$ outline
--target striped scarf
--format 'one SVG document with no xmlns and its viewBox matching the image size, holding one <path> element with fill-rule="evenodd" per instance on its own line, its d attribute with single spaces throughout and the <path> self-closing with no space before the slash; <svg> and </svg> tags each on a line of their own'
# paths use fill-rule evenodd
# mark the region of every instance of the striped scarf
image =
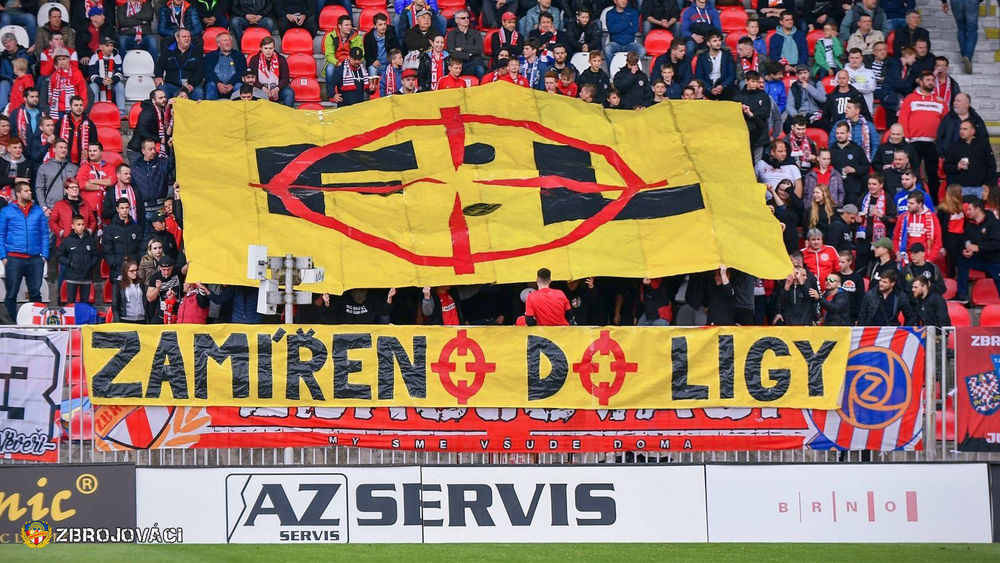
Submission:
<svg viewBox="0 0 1000 563">
<path fill-rule="evenodd" d="M 358 80 L 362 81 L 362 84 L 370 78 L 363 64 L 356 69 L 352 68 L 349 62 L 346 64 L 342 65 L 343 71 L 343 75 L 341 89 L 344 91 L 355 91 L 359 87 L 354 81 Z"/>
<path fill-rule="evenodd" d="M 27 113 L 22 105 L 17 111 L 16 122 L 16 127 L 19 139 L 28 139 L 28 120 Z"/>
<path fill-rule="evenodd" d="M 159 141 L 158 146 L 158 154 L 161 156 L 167 156 L 167 131 L 172 121 L 172 115 L 169 105 L 162 109 L 153 104 L 157 119 L 157 125 Z"/>
<path fill-rule="evenodd" d="M 141 9 L 142 1 L 128 0 L 126 3 L 126 15 L 130 17 L 136 16 Z M 143 35 L 142 34 L 142 25 L 138 25 L 134 27 L 136 45 L 141 44 Z"/>
<path fill-rule="evenodd" d="M 102 51 L 98 50 L 94 56 L 97 60 L 98 76 L 102 79 L 112 77 L 115 71 L 115 66 L 114 55 L 108 56 L 104 56 Z M 98 84 L 99 90 L 99 101 L 113 101 L 113 92 L 111 87 L 104 84 L 103 80 Z"/>
<path fill-rule="evenodd" d="M 444 73 L 444 57 L 443 53 L 435 53 L 433 51 L 429 52 L 430 72 L 430 90 L 436 90 L 438 82 Z"/>
<path fill-rule="evenodd" d="M 71 153 L 74 144 L 79 146 L 78 161 L 86 159 L 89 146 L 90 121 L 85 118 L 81 117 L 79 127 L 74 127 L 72 123 L 74 118 L 71 114 L 67 114 L 62 118 L 61 122 L 59 138 L 63 139 L 70 143 Z M 78 138 L 74 139 L 71 134 L 75 132 Z M 70 160 L 73 160 L 71 155 Z"/>
<path fill-rule="evenodd" d="M 127 185 L 122 187 L 120 183 L 114 185 L 113 201 L 117 201 L 119 199 L 124 197 L 129 201 L 130 207 L 130 217 L 133 222 L 137 222 L 137 214 L 135 193 L 131 186 Z"/>
<path fill-rule="evenodd" d="M 390 67 L 385 74 L 386 78 L 385 89 L 387 95 L 391 95 L 397 93 L 398 89 L 396 71 L 398 70 L 394 67 Z"/>
<path fill-rule="evenodd" d="M 50 77 L 48 98 L 50 111 L 55 117 L 68 111 L 70 106 L 70 100 L 73 96 L 78 95 L 72 81 L 72 71 L 69 69 L 64 69 L 54 68 Z"/>
<path fill-rule="evenodd" d="M 258 82 L 267 90 L 277 87 L 279 79 L 279 55 L 275 53 L 270 60 L 266 59 L 262 54 L 259 55 L 258 68 Z"/>
<path fill-rule="evenodd" d="M 875 241 L 886 236 L 886 226 L 882 219 L 876 218 L 870 215 L 871 197 L 871 193 L 867 193 L 864 197 L 862 201 L 861 217 L 862 221 L 857 231 L 856 236 L 857 239 L 866 239 Z M 881 213 L 883 217 L 885 216 L 887 195 L 883 192 L 876 202 L 874 209 Z M 869 227 L 872 228 L 871 238 L 867 236 Z M 871 219 L 872 225 L 869 224 L 869 219 Z"/>
</svg>

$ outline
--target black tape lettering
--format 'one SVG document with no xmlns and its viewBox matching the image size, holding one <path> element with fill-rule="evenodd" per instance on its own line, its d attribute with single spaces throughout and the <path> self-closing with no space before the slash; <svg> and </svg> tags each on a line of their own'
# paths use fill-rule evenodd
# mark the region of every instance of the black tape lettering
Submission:
<svg viewBox="0 0 1000 563">
<path fill-rule="evenodd" d="M 272 342 L 269 334 L 257 334 L 257 398 L 272 398 Z"/>
<path fill-rule="evenodd" d="M 159 398 L 161 394 L 161 387 L 164 382 L 169 386 L 174 399 L 188 399 L 188 388 L 183 357 L 180 350 L 176 331 L 164 331 L 161 335 L 154 356 L 145 398 Z"/>
<path fill-rule="evenodd" d="M 138 382 L 124 383 L 114 383 L 113 381 L 141 351 L 141 342 L 137 331 L 125 331 L 123 332 L 92 332 L 91 337 L 91 347 L 97 349 L 118 349 L 117 353 L 93 376 L 91 383 L 91 392 L 95 397 L 114 398 L 142 398 L 142 384 Z"/>
<path fill-rule="evenodd" d="M 813 352 L 810 342 L 806 341 L 795 341 L 794 344 L 803 356 L 808 366 L 808 392 L 810 397 L 818 397 L 824 395 L 823 365 L 837 345 L 836 341 L 824 341 L 821 345 L 818 351 Z"/>
<path fill-rule="evenodd" d="M 730 399 L 734 397 L 734 381 L 735 377 L 734 358 L 734 337 L 731 335 L 719 335 L 719 370 L 720 392 L 720 398 L 725 399 Z"/>
<path fill-rule="evenodd" d="M 527 343 L 527 357 L 528 397 L 529 401 L 545 399 L 554 395 L 561 389 L 565 382 L 568 372 L 568 363 L 565 355 L 555 342 L 539 336 L 529 335 Z M 548 359 L 552 369 L 547 376 L 542 378 L 540 373 L 541 365 L 541 359 L 543 355 Z"/>
<path fill-rule="evenodd" d="M 774 385 L 770 387 L 763 387 L 761 369 L 764 354 L 769 351 L 773 352 L 776 357 L 790 357 L 790 352 L 786 344 L 780 339 L 773 337 L 764 337 L 755 342 L 749 349 L 745 366 L 745 377 L 749 394 L 755 399 L 761 401 L 772 401 L 777 400 L 784 396 L 790 386 L 791 372 L 787 369 L 768 369 L 768 376 L 770 380 L 774 381 Z"/>
<path fill-rule="evenodd" d="M 328 353 L 324 343 L 310 334 L 300 330 L 287 334 L 287 370 L 286 399 L 299 400 L 300 381 L 305 382 L 312 399 L 320 401 L 324 400 L 324 396 L 314 374 L 322 368 L 326 361 Z M 301 351 L 304 347 L 311 352 L 311 358 L 305 363 L 301 358 Z"/>
<path fill-rule="evenodd" d="M 229 358 L 232 377 L 232 398 L 249 398 L 249 346 L 247 334 L 234 332 L 227 337 L 222 346 L 218 346 L 211 334 L 197 332 L 194 336 L 194 376 L 195 398 L 207 399 L 207 378 L 208 360 L 211 359 L 221 365 Z"/>
<path fill-rule="evenodd" d="M 426 398 L 426 336 L 413 336 L 413 359 L 412 363 L 404 348 L 397 338 L 390 336 L 379 336 L 376 341 L 376 347 L 378 362 L 378 396 L 380 400 L 394 398 L 394 386 L 395 364 L 399 365 L 401 375 L 410 397 L 417 398 Z"/>
<path fill-rule="evenodd" d="M 671 342 L 672 382 L 671 394 L 673 400 L 706 400 L 708 396 L 708 387 L 704 385 L 688 385 L 688 365 L 687 342 L 686 337 L 672 337 Z"/>
<path fill-rule="evenodd" d="M 372 339 L 370 334 L 364 333 L 349 333 L 347 334 L 335 334 L 333 338 L 334 398 L 349 398 L 370 400 L 372 396 L 371 386 L 363 384 L 353 384 L 349 382 L 349 374 L 362 371 L 362 362 L 357 360 L 350 360 L 347 353 L 353 349 L 363 349 L 372 347 Z"/>
</svg>

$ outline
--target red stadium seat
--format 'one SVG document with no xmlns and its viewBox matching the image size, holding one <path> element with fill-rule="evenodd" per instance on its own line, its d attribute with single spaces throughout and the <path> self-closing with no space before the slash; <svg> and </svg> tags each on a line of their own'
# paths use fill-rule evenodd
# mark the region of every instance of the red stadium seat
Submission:
<svg viewBox="0 0 1000 563">
<path fill-rule="evenodd" d="M 768 48 L 769 51 L 770 47 L 770 42 L 771 38 L 776 32 L 776 30 L 772 30 L 768 32 L 767 33 L 765 37 L 765 42 Z"/>
<path fill-rule="evenodd" d="M 219 34 L 227 31 L 226 28 L 215 26 L 205 29 L 202 34 L 203 46 L 203 52 L 208 53 L 218 49 L 216 39 Z"/>
<path fill-rule="evenodd" d="M 997 291 L 996 286 L 991 279 L 984 279 L 976 281 L 973 285 L 970 297 L 972 303 L 977 306 L 992 305 L 996 305 L 1000 304 L 1000 296 Z"/>
<path fill-rule="evenodd" d="M 119 129 L 117 128 L 104 127 L 98 126 L 98 138 L 102 145 L 105 151 L 122 153 L 124 147 L 123 146 L 122 137 Z"/>
<path fill-rule="evenodd" d="M 374 27 L 373 17 L 378 13 L 382 13 L 388 15 L 387 10 L 383 7 L 370 7 L 362 9 L 358 22 L 358 27 L 361 32 L 365 33 Z"/>
<path fill-rule="evenodd" d="M 463 75 L 459 77 L 464 80 L 468 87 L 479 86 L 479 79 L 473 75 Z"/>
<path fill-rule="evenodd" d="M 69 434 L 69 439 L 75 441 L 88 441 L 93 439 L 93 411 L 90 409 L 78 409 L 72 416 L 68 426 Z"/>
<path fill-rule="evenodd" d="M 806 131 L 807 137 L 817 145 L 817 149 L 828 147 L 829 137 L 828 133 L 824 129 L 815 127 L 809 127 Z"/>
<path fill-rule="evenodd" d="M 970 270 L 969 277 L 970 281 L 982 279 L 986 279 L 986 274 L 979 270 Z"/>
<path fill-rule="evenodd" d="M 953 298 L 957 293 L 957 280 L 950 278 L 946 278 L 944 279 L 946 291 L 943 295 L 944 299 L 947 300 Z"/>
<path fill-rule="evenodd" d="M 875 126 L 878 131 L 887 131 L 886 111 L 880 104 L 876 104 L 874 113 L 873 117 L 873 121 Z"/>
<path fill-rule="evenodd" d="M 894 42 L 895 31 L 891 31 L 885 39 L 887 46 L 889 56 L 895 56 L 893 44 Z"/>
<path fill-rule="evenodd" d="M 295 53 L 287 56 L 287 62 L 289 70 L 289 74 L 292 79 L 305 76 L 315 77 L 317 73 L 316 61 L 312 54 L 299 53 Z"/>
<path fill-rule="evenodd" d="M 260 43 L 263 38 L 272 35 L 266 28 L 254 26 L 246 29 L 241 41 L 241 49 L 246 58 L 248 59 L 257 54 L 260 49 Z"/>
<path fill-rule="evenodd" d="M 131 108 L 129 112 L 128 121 L 130 130 L 136 127 L 138 119 L 142 109 L 142 102 L 136 102 Z"/>
<path fill-rule="evenodd" d="M 304 103 L 299 105 L 297 109 L 308 110 L 315 110 L 317 111 L 327 109 L 319 103 L 310 102 L 308 103 Z"/>
<path fill-rule="evenodd" d="M 939 440 L 952 441 L 956 440 L 956 419 L 954 411 L 946 411 L 942 417 L 942 411 L 936 410 L 935 415 L 936 434 Z"/>
<path fill-rule="evenodd" d="M 979 321 L 979 326 L 988 327 L 1000 327 L 1000 305 L 988 305 L 981 310 Z"/>
<path fill-rule="evenodd" d="M 807 34 L 806 39 L 809 52 L 811 55 L 814 54 L 815 46 L 819 39 L 823 37 L 823 29 L 814 29 Z"/>
<path fill-rule="evenodd" d="M 121 119 L 116 104 L 109 102 L 95 102 L 92 107 L 89 115 L 94 124 L 100 127 L 119 128 Z"/>
<path fill-rule="evenodd" d="M 741 2 L 738 6 L 729 6 L 720 8 L 720 21 L 723 33 L 738 33 L 745 32 L 748 16 Z"/>
<path fill-rule="evenodd" d="M 82 334 L 80 330 L 72 330 L 71 333 L 71 343 L 70 354 L 75 355 L 80 355 L 82 348 Z"/>
<path fill-rule="evenodd" d="M 735 54 L 737 50 L 739 40 L 745 35 L 742 33 L 733 32 L 725 35 L 724 41 L 727 47 Z"/>
<path fill-rule="evenodd" d="M 372 7 L 380 7 L 385 8 L 387 3 L 383 0 L 359 0 L 353 4 L 354 6 L 361 9 Z M 443 6 L 439 2 L 439 7 Z"/>
<path fill-rule="evenodd" d="M 484 38 L 484 54 L 488 56 L 493 56 L 492 38 L 499 33 L 499 30 L 490 30 Z"/>
<path fill-rule="evenodd" d="M 109 279 L 104 281 L 103 288 L 103 298 L 105 303 L 111 303 L 113 295 L 113 281 Z"/>
<path fill-rule="evenodd" d="M 319 29 L 325 32 L 330 31 L 335 29 L 337 25 L 337 20 L 343 15 L 349 15 L 344 7 L 340 5 L 329 5 L 324 7 L 320 14 L 318 23 Z"/>
<path fill-rule="evenodd" d="M 463 8 L 459 8 L 451 7 L 441 8 L 439 14 L 444 17 L 446 21 L 450 21 L 453 17 L 460 9 L 464 9 L 464 5 Z M 359 25 L 360 28 L 360 22 Z"/>
<path fill-rule="evenodd" d="M 824 89 L 827 94 L 831 94 L 836 87 L 836 79 L 835 75 L 822 79 L 821 83 Z"/>
<path fill-rule="evenodd" d="M 673 35 L 670 31 L 659 29 L 649 31 L 644 42 L 644 46 L 646 50 L 646 54 L 654 59 L 660 55 L 669 51 L 671 42 L 673 41 Z"/>
<path fill-rule="evenodd" d="M 111 307 L 109 307 L 105 314 L 104 312 L 103 318 L 103 322 L 106 323 L 110 323 L 114 322 L 114 313 Z"/>
<path fill-rule="evenodd" d="M 291 81 L 290 85 L 295 95 L 296 102 L 321 102 L 319 82 L 314 78 L 310 77 L 300 77 Z"/>
<path fill-rule="evenodd" d="M 291 28 L 282 36 L 281 49 L 283 54 L 288 55 L 297 53 L 313 55 L 313 36 L 308 30 L 300 28 Z"/>
<path fill-rule="evenodd" d="M 957 302 L 949 301 L 947 304 L 948 310 L 952 325 L 958 327 L 966 327 L 971 326 L 971 321 L 969 312 L 967 308 Z"/>
<path fill-rule="evenodd" d="M 99 270 L 101 278 L 107 280 L 110 276 L 110 270 L 109 266 L 105 260 L 101 260 L 99 264 Z M 105 301 L 108 302 L 110 301 Z"/>
<path fill-rule="evenodd" d="M 106 151 L 103 153 L 103 157 L 107 164 L 113 168 L 117 168 L 118 165 L 124 162 L 122 155 L 118 152 L 112 152 Z"/>
</svg>

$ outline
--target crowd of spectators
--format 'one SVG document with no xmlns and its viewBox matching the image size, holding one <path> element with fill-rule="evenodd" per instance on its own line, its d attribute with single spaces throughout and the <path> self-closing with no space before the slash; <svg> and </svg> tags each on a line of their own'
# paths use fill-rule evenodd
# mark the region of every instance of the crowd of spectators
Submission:
<svg viewBox="0 0 1000 563">
<path fill-rule="evenodd" d="M 532 323 L 531 294 L 564 293 L 570 308 L 563 321 L 591 325 L 733 324 L 842 325 L 948 325 L 947 279 L 955 280 L 952 301 L 968 302 L 970 271 L 982 272 L 1000 288 L 1000 230 L 996 164 L 984 122 L 951 75 L 949 59 L 932 54 L 929 35 L 912 0 L 807 1 L 759 0 L 750 17 L 730 0 L 488 0 L 443 9 L 436 0 L 397 0 L 360 28 L 350 0 L 82 0 L 51 8 L 42 26 L 35 25 L 36 2 L 14 0 L 0 12 L 0 24 L 23 25 L 30 40 L 22 46 L 13 32 L 0 37 L 0 255 L 5 263 L 6 313 L 15 317 L 17 287 L 25 280 L 30 301 L 38 301 L 46 261 L 53 303 L 85 301 L 110 304 L 109 319 L 127 322 L 258 322 L 255 288 L 212 286 L 187 280 L 180 187 L 174 179 L 172 99 L 262 99 L 291 106 L 297 102 L 288 59 L 281 51 L 280 36 L 298 27 L 317 39 L 326 99 L 340 107 L 381 97 L 503 81 L 620 110 L 640 110 L 665 100 L 735 101 L 742 106 L 754 169 L 781 229 L 795 271 L 785 280 L 763 280 L 731 268 L 656 279 L 593 278 L 550 283 L 543 271 L 533 284 L 350 290 L 342 296 L 321 295 L 296 311 L 301 322 L 476 324 Z M 155 62 L 153 89 L 141 104 L 123 154 L 105 151 L 90 113 L 95 103 L 114 103 L 122 120 L 127 119 L 122 54 L 134 50 L 147 51 Z M 323 32 L 318 17 L 333 5 L 343 13 Z M 249 30 L 267 30 L 245 53 Z"/>
</svg>

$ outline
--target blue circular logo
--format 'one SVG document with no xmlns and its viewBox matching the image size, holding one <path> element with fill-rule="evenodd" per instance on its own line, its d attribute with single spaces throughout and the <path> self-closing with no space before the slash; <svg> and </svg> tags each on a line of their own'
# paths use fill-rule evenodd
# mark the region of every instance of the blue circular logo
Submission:
<svg viewBox="0 0 1000 563">
<path fill-rule="evenodd" d="M 910 372 L 904 360 L 894 351 L 883 347 L 863 347 L 855 350 L 849 355 L 844 386 L 844 394 L 841 408 L 838 412 L 843 419 L 856 427 L 864 429 L 879 429 L 887 427 L 901 417 L 909 404 L 911 395 Z"/>
</svg>

